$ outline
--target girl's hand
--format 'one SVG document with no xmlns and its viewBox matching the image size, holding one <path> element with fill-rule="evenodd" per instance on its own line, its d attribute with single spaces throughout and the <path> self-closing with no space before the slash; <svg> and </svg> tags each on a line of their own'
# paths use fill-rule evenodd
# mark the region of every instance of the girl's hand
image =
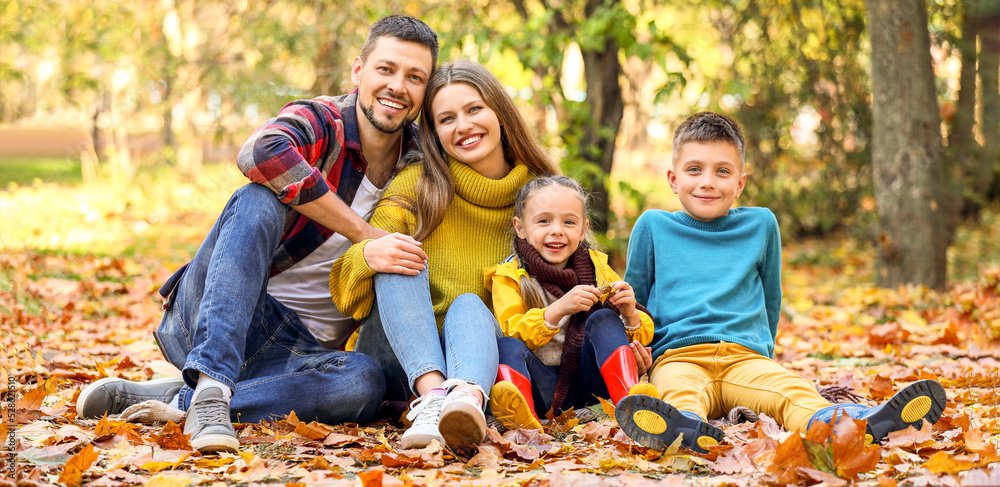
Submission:
<svg viewBox="0 0 1000 487">
<path fill-rule="evenodd" d="M 608 299 L 609 302 L 615 305 L 626 319 L 628 319 L 630 326 L 635 326 L 638 321 L 638 316 L 636 308 L 636 302 L 633 288 L 626 281 L 617 281 L 609 284 L 613 290 Z"/>
<path fill-rule="evenodd" d="M 639 377 L 643 376 L 651 367 L 652 363 L 651 351 L 652 351 L 651 347 L 643 347 L 639 341 L 632 341 L 630 344 L 636 360 L 637 373 Z"/>
<path fill-rule="evenodd" d="M 563 317 L 574 314 L 581 311 L 587 311 L 591 309 L 594 304 L 598 302 L 600 296 L 600 292 L 597 287 L 586 285 L 577 285 L 549 306 L 544 317 L 546 321 L 554 325 L 558 323 Z"/>
</svg>

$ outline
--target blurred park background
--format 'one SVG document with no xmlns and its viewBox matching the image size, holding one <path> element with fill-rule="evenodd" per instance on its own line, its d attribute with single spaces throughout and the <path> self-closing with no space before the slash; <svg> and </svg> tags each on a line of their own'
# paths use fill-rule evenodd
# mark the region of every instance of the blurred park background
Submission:
<svg viewBox="0 0 1000 487">
<path fill-rule="evenodd" d="M 825 278 L 892 286 L 909 283 L 944 288 L 943 278 L 891 269 L 914 267 L 902 254 L 918 252 L 918 259 L 946 262 L 949 282 L 973 280 L 1000 260 L 1000 88 L 1000 0 L 703 0 L 688 2 L 637 0 L 446 0 L 366 2 L 275 0 L 0 0 L 0 252 L 34 251 L 153 257 L 169 264 L 188 260 L 232 191 L 246 182 L 234 165 L 236 151 L 251 131 L 292 99 L 350 91 L 349 69 L 372 20 L 388 13 L 419 16 L 439 32 L 443 61 L 466 58 L 485 63 L 500 79 L 567 173 L 584 181 L 597 197 L 594 219 L 601 241 L 623 271 L 628 234 L 636 217 L 647 208 L 679 209 L 666 180 L 673 127 L 693 112 L 713 109 L 736 117 L 746 128 L 748 184 L 739 204 L 770 207 L 782 226 L 787 265 L 831 268 Z M 903 137 L 889 156 L 878 154 L 880 132 Z"/>
</svg>

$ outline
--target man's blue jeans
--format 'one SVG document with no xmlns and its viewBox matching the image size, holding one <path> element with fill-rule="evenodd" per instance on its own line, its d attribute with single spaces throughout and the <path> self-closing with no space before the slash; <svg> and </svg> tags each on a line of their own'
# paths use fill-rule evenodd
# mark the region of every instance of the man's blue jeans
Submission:
<svg viewBox="0 0 1000 487">
<path fill-rule="evenodd" d="M 441 334 L 439 333 L 432 305 L 427 269 L 414 276 L 395 274 L 375 274 L 376 303 L 369 317 L 362 322 L 355 351 L 369 355 L 379 362 L 387 381 L 386 400 L 407 400 L 415 390 L 415 380 L 426 373 L 437 371 L 449 379 L 460 379 L 482 387 L 487 398 L 497 374 L 498 356 L 496 343 L 499 327 L 494 316 L 479 296 L 469 293 L 458 296 L 447 310 Z"/>
<path fill-rule="evenodd" d="M 253 422 L 294 412 L 300 419 L 332 423 L 365 421 L 375 413 L 384 393 L 384 378 L 377 363 L 365 355 L 326 349 L 318 343 L 295 313 L 266 293 L 270 264 L 281 237 L 288 208 L 267 188 L 252 182 L 236 191 L 178 282 L 155 336 L 165 357 L 182 371 L 186 385 L 180 390 L 181 408 L 188 409 L 200 372 L 225 383 L 233 390 L 231 409 L 233 421 Z"/>
</svg>

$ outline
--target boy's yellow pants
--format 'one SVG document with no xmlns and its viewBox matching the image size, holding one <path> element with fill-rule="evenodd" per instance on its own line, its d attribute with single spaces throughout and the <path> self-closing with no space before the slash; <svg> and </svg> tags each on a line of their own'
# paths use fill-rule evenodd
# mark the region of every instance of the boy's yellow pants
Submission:
<svg viewBox="0 0 1000 487">
<path fill-rule="evenodd" d="M 734 407 L 741 406 L 772 417 L 789 431 L 805 431 L 812 415 L 818 410 L 832 404 L 819 394 L 813 383 L 787 370 L 774 361 L 744 346 L 725 342 L 694 345 L 668 350 L 654 362 L 649 381 L 660 391 L 662 399 L 679 410 L 694 412 L 706 420 L 724 416 Z"/>
</svg>

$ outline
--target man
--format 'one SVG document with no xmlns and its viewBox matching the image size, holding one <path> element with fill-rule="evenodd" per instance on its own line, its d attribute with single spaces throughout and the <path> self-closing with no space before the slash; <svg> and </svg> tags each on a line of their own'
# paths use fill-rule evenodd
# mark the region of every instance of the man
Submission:
<svg viewBox="0 0 1000 487">
<path fill-rule="evenodd" d="M 360 55 L 353 61 L 351 77 L 356 89 L 348 95 L 293 101 L 251 135 L 240 152 L 237 165 L 252 182 L 236 191 L 193 259 L 162 287 L 165 315 L 155 335 L 165 357 L 182 370 L 182 376 L 137 383 L 108 377 L 86 387 L 77 401 L 77 411 L 82 418 L 118 414 L 130 406 L 152 399 L 186 411 L 184 434 L 191 434 L 190 444 L 202 452 L 237 449 L 239 445 L 231 421 L 253 421 L 294 411 L 300 418 L 331 423 L 365 420 L 375 413 L 384 393 L 384 379 L 376 361 L 362 354 L 337 351 L 353 330 L 353 321 L 339 313 L 331 299 L 328 281 L 331 263 L 354 242 L 386 234 L 366 223 L 404 153 L 416 146 L 414 119 L 419 114 L 427 81 L 437 62 L 438 37 L 422 20 L 394 14 L 373 23 Z M 398 235 L 397 249 L 409 259 L 427 259 L 414 239 Z"/>
</svg>

